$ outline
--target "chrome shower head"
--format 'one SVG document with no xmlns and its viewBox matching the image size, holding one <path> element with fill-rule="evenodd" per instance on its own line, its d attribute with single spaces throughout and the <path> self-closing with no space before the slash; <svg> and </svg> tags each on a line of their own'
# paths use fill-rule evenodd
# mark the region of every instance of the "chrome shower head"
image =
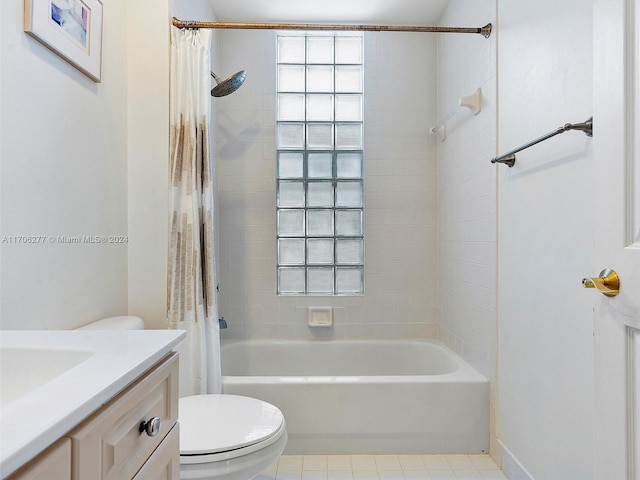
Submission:
<svg viewBox="0 0 640 480">
<path fill-rule="evenodd" d="M 215 80 L 217 84 L 211 91 L 211 95 L 215 97 L 222 97 L 230 94 L 236 91 L 243 83 L 246 77 L 246 71 L 243 70 L 238 72 L 223 81 L 212 72 L 211 71 L 211 75 Z"/>
</svg>

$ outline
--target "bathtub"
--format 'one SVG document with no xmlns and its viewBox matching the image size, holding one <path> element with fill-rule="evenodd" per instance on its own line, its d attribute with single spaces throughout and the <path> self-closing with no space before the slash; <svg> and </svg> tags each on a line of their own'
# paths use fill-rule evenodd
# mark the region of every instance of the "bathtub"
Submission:
<svg viewBox="0 0 640 480">
<path fill-rule="evenodd" d="M 285 415 L 289 440 L 285 454 L 389 454 L 480 453 L 488 451 L 489 382 L 458 356 L 437 341 L 391 340 L 318 340 L 302 341 L 260 340 L 222 341 L 222 356 L 223 392 L 258 398 L 277 406 Z"/>
</svg>

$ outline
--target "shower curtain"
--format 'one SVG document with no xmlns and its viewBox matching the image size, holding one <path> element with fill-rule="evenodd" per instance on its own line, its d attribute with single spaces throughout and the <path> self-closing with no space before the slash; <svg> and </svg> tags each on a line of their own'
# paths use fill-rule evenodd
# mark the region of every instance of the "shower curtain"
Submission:
<svg viewBox="0 0 640 480">
<path fill-rule="evenodd" d="M 168 329 L 186 329 L 187 338 L 178 349 L 180 356 L 180 396 L 221 392 L 219 325 L 218 321 L 213 236 L 213 185 L 209 138 L 211 100 L 210 93 L 210 52 L 211 30 L 182 30 L 172 27 L 171 37 L 170 144 L 170 187 L 167 313 Z"/>
</svg>

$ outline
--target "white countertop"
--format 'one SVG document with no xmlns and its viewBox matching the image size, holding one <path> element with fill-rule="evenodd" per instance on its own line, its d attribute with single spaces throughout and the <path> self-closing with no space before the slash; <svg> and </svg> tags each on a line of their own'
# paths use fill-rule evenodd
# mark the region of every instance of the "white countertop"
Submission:
<svg viewBox="0 0 640 480">
<path fill-rule="evenodd" d="M 172 350 L 187 335 L 181 330 L 169 330 L 95 331 L 90 330 L 14 331 L 0 331 L 0 349 L 24 349 L 28 356 L 31 348 L 37 357 L 38 349 L 63 351 L 67 349 L 87 352 L 88 359 L 7 404 L 0 409 L 0 477 L 4 478 L 34 457 L 81 422 Z M 0 366 L 0 370 L 4 375 L 20 373 L 21 365 L 11 365 L 5 360 Z"/>
</svg>

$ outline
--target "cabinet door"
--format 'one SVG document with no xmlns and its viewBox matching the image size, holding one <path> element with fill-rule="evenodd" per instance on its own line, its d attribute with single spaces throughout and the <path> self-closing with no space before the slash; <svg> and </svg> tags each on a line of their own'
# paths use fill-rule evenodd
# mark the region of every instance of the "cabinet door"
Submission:
<svg viewBox="0 0 640 480">
<path fill-rule="evenodd" d="M 34 459 L 8 479 L 9 480 L 71 480 L 71 440 L 68 438 L 63 438 L 53 445 L 47 450 Z"/>
<path fill-rule="evenodd" d="M 150 458 L 134 478 L 134 480 L 174 480 L 179 478 L 179 464 L 180 460 L 179 451 L 179 426 L 177 423 L 171 431 L 160 445 L 154 452 Z"/>
<path fill-rule="evenodd" d="M 174 354 L 128 388 L 80 427 L 71 433 L 74 461 L 72 479 L 77 480 L 95 479 L 106 480 L 124 480 L 133 478 L 176 423 L 177 417 L 178 367 L 176 354 Z M 161 425 L 157 435 L 150 436 L 140 430 L 140 423 L 154 417 L 160 417 Z"/>
</svg>

